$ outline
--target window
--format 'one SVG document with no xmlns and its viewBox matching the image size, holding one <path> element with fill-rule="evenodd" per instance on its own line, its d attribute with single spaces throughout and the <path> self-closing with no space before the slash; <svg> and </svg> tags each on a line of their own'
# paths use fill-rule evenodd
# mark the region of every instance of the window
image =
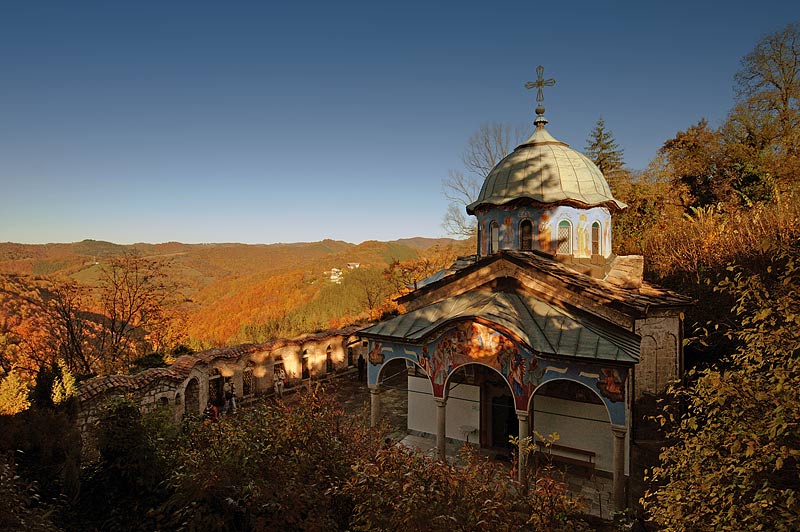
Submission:
<svg viewBox="0 0 800 532">
<path fill-rule="evenodd" d="M 562 220 L 558 226 L 558 243 L 557 254 L 572 254 L 572 227 L 570 222 L 566 220 Z"/>
<path fill-rule="evenodd" d="M 599 222 L 595 221 L 592 225 L 591 230 L 591 255 L 597 255 L 601 254 L 601 244 L 600 240 L 601 236 L 601 227 Z"/>
<path fill-rule="evenodd" d="M 533 236 L 533 225 L 530 220 L 526 219 L 521 222 L 520 227 L 520 250 L 526 250 L 524 251 L 532 250 Z"/>
<path fill-rule="evenodd" d="M 490 226 L 490 242 L 488 254 L 493 254 L 499 250 L 499 227 L 496 222 L 492 222 Z"/>
</svg>

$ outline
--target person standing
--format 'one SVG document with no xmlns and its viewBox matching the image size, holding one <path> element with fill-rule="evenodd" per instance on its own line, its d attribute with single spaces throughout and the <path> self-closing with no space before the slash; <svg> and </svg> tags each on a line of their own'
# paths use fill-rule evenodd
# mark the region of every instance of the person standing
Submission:
<svg viewBox="0 0 800 532">
<path fill-rule="evenodd" d="M 283 391 L 285 383 L 286 376 L 282 366 L 276 366 L 274 370 L 273 380 L 275 396 L 279 398 L 283 398 Z"/>
<path fill-rule="evenodd" d="M 357 362 L 359 383 L 364 383 L 365 371 L 366 367 L 365 360 L 363 354 L 359 354 L 359 357 Z"/>
<path fill-rule="evenodd" d="M 235 385 L 233 381 L 231 381 L 229 386 L 230 408 L 230 413 L 236 413 L 237 407 L 236 398 L 236 394 Z"/>
</svg>

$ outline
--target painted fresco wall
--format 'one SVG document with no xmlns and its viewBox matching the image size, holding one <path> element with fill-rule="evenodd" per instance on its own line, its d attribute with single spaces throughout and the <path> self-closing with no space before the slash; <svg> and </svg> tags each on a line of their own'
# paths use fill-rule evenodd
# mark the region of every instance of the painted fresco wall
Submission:
<svg viewBox="0 0 800 532">
<path fill-rule="evenodd" d="M 377 383 L 381 365 L 392 358 L 404 358 L 418 364 L 430 378 L 435 397 L 443 397 L 448 377 L 459 367 L 465 364 L 476 363 L 494 368 L 504 377 L 512 390 L 517 410 L 528 411 L 529 400 L 538 386 L 553 379 L 568 379 L 587 386 L 599 396 L 608 410 L 610 418 L 615 425 L 627 426 L 626 396 L 628 371 L 601 363 L 593 364 L 559 360 L 550 360 L 527 351 L 505 335 L 487 326 L 472 322 L 461 322 L 446 330 L 423 346 L 407 345 L 369 340 L 368 377 L 371 386 Z"/>
<path fill-rule="evenodd" d="M 591 227 L 594 222 L 599 222 L 601 238 L 600 255 L 607 257 L 611 254 L 611 216 L 607 208 L 599 207 L 588 209 L 578 209 L 567 206 L 559 206 L 549 209 L 536 209 L 529 207 L 495 207 L 484 212 L 476 213 L 479 226 L 479 255 L 486 256 L 489 252 L 490 226 L 493 221 L 499 228 L 499 249 L 520 250 L 520 223 L 528 218 L 533 224 L 533 249 L 555 254 L 558 246 L 558 224 L 565 219 L 572 225 L 572 238 L 571 247 L 573 256 L 581 258 L 591 258 Z"/>
</svg>

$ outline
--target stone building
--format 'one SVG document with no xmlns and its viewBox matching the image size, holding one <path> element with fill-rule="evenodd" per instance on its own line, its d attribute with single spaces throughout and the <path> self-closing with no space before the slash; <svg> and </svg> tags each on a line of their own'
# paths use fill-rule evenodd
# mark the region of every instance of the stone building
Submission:
<svg viewBox="0 0 800 532">
<path fill-rule="evenodd" d="M 663 391 L 669 382 L 682 376 L 682 312 L 691 300 L 642 281 L 643 257 L 612 254 L 612 215 L 627 206 L 614 198 L 602 173 L 588 158 L 550 135 L 540 102 L 533 134 L 499 163 L 487 176 L 477 199 L 467 207 L 468 214 L 477 216 L 478 242 L 475 256 L 463 257 L 449 269 L 420 282 L 415 290 L 400 299 L 408 312 L 360 331 L 359 335 L 368 340 L 368 382 L 371 390 L 373 422 L 379 417 L 381 384 L 387 375 L 408 372 L 408 427 L 411 432 L 435 435 L 439 454 L 443 458 L 447 440 L 467 441 L 500 452 L 508 448 L 510 436 L 560 435 L 554 445 L 540 448 L 552 458 L 588 473 L 597 489 L 597 500 L 606 502 L 601 514 L 626 507 L 628 479 L 638 433 L 638 405 Z"/>
<path fill-rule="evenodd" d="M 114 397 L 129 396 L 138 402 L 143 412 L 161 405 L 170 407 L 177 420 L 186 415 L 200 416 L 208 403 L 219 400 L 228 386 L 233 383 L 239 404 L 245 404 L 260 395 L 273 393 L 273 375 L 278 366 L 283 366 L 290 387 L 299 385 L 306 381 L 322 379 L 354 366 L 363 349 L 362 342 L 355 335 L 357 327 L 350 327 L 288 339 L 282 339 L 260 344 L 249 344 L 180 356 L 170 367 L 148 369 L 136 374 L 100 376 L 82 383 L 78 391 L 79 406 L 78 421 L 87 449 L 91 450 L 94 428 L 104 404 Z"/>
</svg>

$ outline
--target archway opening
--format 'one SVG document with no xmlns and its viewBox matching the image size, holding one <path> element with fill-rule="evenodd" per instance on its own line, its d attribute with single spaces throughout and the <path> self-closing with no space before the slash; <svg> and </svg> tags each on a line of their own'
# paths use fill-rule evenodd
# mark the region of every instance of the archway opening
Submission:
<svg viewBox="0 0 800 532">
<path fill-rule="evenodd" d="M 404 358 L 394 358 L 381 365 L 377 379 L 381 392 L 382 415 L 389 423 L 393 429 L 401 432 L 415 430 L 422 432 L 428 432 L 413 423 L 421 414 L 424 418 L 432 408 L 428 403 L 433 403 L 433 395 L 429 379 L 423 370 L 413 362 Z"/>
<path fill-rule="evenodd" d="M 307 350 L 303 350 L 301 360 L 302 367 L 301 372 L 301 378 L 304 380 L 310 378 L 310 356 Z"/>
<path fill-rule="evenodd" d="M 199 416 L 201 411 L 199 392 L 199 382 L 197 378 L 192 378 L 187 385 L 184 393 L 185 401 L 185 412 L 190 415 Z"/>
<path fill-rule="evenodd" d="M 602 399 L 588 386 L 571 380 L 557 379 L 546 382 L 537 388 L 531 400 L 531 413 L 532 427 L 538 440 L 541 435 L 547 439 L 551 434 L 557 434 L 557 439 L 549 448 L 542 446 L 542 450 L 555 462 L 592 471 L 613 471 L 613 444 L 611 426 L 608 410 Z"/>
<path fill-rule="evenodd" d="M 518 436 L 519 424 L 517 418 L 514 397 L 506 379 L 495 369 L 479 363 L 467 363 L 456 368 L 447 381 L 447 413 L 448 437 L 479 444 L 481 448 L 492 449 L 506 455 L 511 449 L 510 438 Z"/>
</svg>

